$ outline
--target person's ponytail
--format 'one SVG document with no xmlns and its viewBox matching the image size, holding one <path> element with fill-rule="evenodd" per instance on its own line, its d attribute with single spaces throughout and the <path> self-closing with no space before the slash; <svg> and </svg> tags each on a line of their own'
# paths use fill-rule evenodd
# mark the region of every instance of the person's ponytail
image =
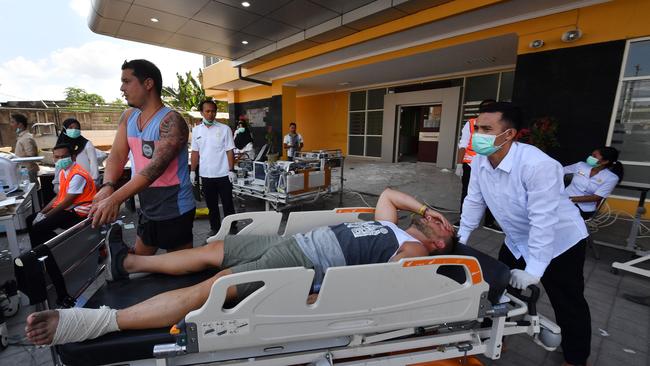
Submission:
<svg viewBox="0 0 650 366">
<path fill-rule="evenodd" d="M 624 168 L 622 163 L 618 161 L 609 164 L 608 168 L 615 174 L 618 176 L 620 182 L 621 181 L 623 180 L 624 172 Z"/>
<path fill-rule="evenodd" d="M 611 171 L 618 176 L 620 182 L 623 178 L 624 172 L 623 164 L 618 161 L 619 152 L 616 148 L 603 146 L 603 147 L 597 149 L 604 160 L 607 160 L 609 163 L 605 166 Z"/>
</svg>

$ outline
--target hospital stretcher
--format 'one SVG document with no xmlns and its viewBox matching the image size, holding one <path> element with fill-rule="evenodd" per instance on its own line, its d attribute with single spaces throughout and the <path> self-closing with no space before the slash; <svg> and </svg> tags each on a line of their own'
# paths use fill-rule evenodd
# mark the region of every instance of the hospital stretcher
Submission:
<svg viewBox="0 0 650 366">
<path fill-rule="evenodd" d="M 54 363 L 70 365 L 205 365 L 404 365 L 481 354 L 492 359 L 500 358 L 503 335 L 526 334 L 550 351 L 559 345 L 559 327 L 536 312 L 535 304 L 540 290 L 530 287 L 531 296 L 515 295 L 506 292 L 509 275 L 508 268 L 497 260 L 461 244 L 452 255 L 404 259 L 399 262 L 329 268 L 315 303 L 306 303 L 314 271 L 300 267 L 254 271 L 222 277 L 213 284 L 209 298 L 202 307 L 187 314 L 182 322 L 170 328 L 110 333 L 93 340 L 51 347 Z M 129 281 L 107 282 L 110 257 L 107 253 L 108 234 L 91 228 L 87 220 L 14 260 L 20 290 L 41 309 L 73 306 L 95 308 L 104 305 L 120 309 L 144 300 L 164 291 L 192 285 L 212 276 L 217 270 L 185 276 L 168 276 L 156 274 L 133 277 Z M 321 226 L 361 220 L 361 214 L 370 209 L 348 209 L 327 211 L 292 212 L 288 218 L 283 234 L 288 235 Z M 276 212 L 253 212 L 232 215 L 224 219 L 222 231 L 208 241 L 223 238 L 232 221 L 247 220 L 251 222 L 237 234 L 278 234 L 283 215 Z M 262 281 L 263 286 L 236 304 L 225 304 L 225 292 L 232 284 Z M 122 230 L 115 223 L 109 230 Z"/>
</svg>

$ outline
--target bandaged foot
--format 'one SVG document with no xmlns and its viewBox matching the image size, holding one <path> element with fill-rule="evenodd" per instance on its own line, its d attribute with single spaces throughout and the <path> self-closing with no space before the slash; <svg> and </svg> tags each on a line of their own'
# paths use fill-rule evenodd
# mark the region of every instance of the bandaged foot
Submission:
<svg viewBox="0 0 650 366">
<path fill-rule="evenodd" d="M 43 311 L 31 314 L 27 319 L 26 334 L 29 340 L 38 345 L 53 345 L 78 342 L 99 337 L 110 332 L 120 331 L 117 322 L 117 310 L 103 306 L 98 309 L 75 308 Z"/>
</svg>

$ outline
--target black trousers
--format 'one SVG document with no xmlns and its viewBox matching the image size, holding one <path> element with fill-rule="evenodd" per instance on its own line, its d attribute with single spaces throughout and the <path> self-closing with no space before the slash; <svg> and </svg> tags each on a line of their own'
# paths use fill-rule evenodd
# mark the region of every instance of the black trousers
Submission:
<svg viewBox="0 0 650 366">
<path fill-rule="evenodd" d="M 461 178 L 462 185 L 461 196 L 461 205 L 460 212 L 462 215 L 462 207 L 464 200 L 467 195 L 469 182 L 470 181 L 471 169 L 470 164 L 464 162 L 462 166 L 463 168 L 463 174 Z M 491 225 L 496 221 L 488 208 L 486 208 L 484 219 L 484 225 Z"/>
<path fill-rule="evenodd" d="M 34 225 L 33 221 L 37 214 L 37 212 L 27 217 L 26 221 L 31 245 L 32 249 L 44 243 L 58 235 L 53 231 L 56 229 L 67 229 L 82 221 L 84 217 L 79 216 L 72 211 L 63 210 L 55 214 L 49 215 L 44 219 Z"/>
<path fill-rule="evenodd" d="M 543 285 L 548 295 L 554 310 L 557 323 L 561 328 L 562 339 L 561 344 L 566 362 L 575 365 L 585 365 L 590 354 L 591 336 L 591 318 L 588 304 L 584 296 L 584 279 L 583 274 L 586 246 L 586 240 L 583 239 L 568 250 L 552 260 L 541 279 Z M 513 269 L 524 269 L 526 264 L 522 257 L 517 261 L 504 243 L 499 251 L 499 260 Z"/>
<path fill-rule="evenodd" d="M 221 199 L 224 215 L 227 216 L 235 213 L 234 205 L 232 195 L 232 185 L 228 177 L 212 178 L 207 178 L 201 177 L 202 187 L 207 206 L 209 210 L 209 217 L 211 230 L 218 231 L 221 226 L 221 221 L 219 209 L 219 199 Z"/>
</svg>

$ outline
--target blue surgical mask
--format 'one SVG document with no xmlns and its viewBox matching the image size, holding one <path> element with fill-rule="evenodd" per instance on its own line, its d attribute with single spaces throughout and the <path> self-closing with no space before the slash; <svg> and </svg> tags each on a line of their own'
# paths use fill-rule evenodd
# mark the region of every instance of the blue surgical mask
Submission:
<svg viewBox="0 0 650 366">
<path fill-rule="evenodd" d="M 73 162 L 70 156 L 65 158 L 62 158 L 58 160 L 57 161 L 55 164 L 56 168 L 62 169 L 64 170 L 71 166 Z"/>
<path fill-rule="evenodd" d="M 588 156 L 586 160 L 586 163 L 592 167 L 597 167 L 599 162 L 600 161 L 596 158 L 592 156 Z"/>
<path fill-rule="evenodd" d="M 65 132 L 66 135 L 71 138 L 77 138 L 81 135 L 81 131 L 79 129 L 75 129 L 68 128 Z"/>
<path fill-rule="evenodd" d="M 245 128 L 241 127 L 237 129 L 237 133 L 241 133 L 245 132 Z"/>
<path fill-rule="evenodd" d="M 203 118 L 201 122 L 207 126 L 211 126 L 215 124 L 215 122 L 213 121 L 208 121 L 207 119 Z"/>
<path fill-rule="evenodd" d="M 20 128 L 16 128 L 16 134 L 18 134 L 22 131 L 21 130 Z"/>
<path fill-rule="evenodd" d="M 481 155 L 487 156 L 491 155 L 500 149 L 507 141 L 504 141 L 501 145 L 495 146 L 494 143 L 497 137 L 507 132 L 507 130 L 502 133 L 498 135 L 491 135 L 487 134 L 475 133 L 472 136 L 472 149 L 477 153 Z"/>
</svg>

